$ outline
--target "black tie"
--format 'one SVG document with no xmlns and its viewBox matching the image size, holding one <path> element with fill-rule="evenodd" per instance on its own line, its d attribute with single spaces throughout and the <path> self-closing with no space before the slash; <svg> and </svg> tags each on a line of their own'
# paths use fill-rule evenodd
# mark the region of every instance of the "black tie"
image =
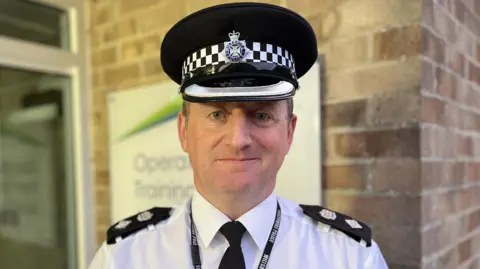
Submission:
<svg viewBox="0 0 480 269">
<path fill-rule="evenodd" d="M 226 223 L 220 228 L 220 232 L 225 236 L 228 241 L 230 246 L 227 249 L 220 263 L 219 269 L 245 269 L 245 263 L 244 258 L 241 247 L 241 240 L 243 235 L 246 230 L 244 226 L 240 222 L 232 221 L 227 223 Z"/>
</svg>

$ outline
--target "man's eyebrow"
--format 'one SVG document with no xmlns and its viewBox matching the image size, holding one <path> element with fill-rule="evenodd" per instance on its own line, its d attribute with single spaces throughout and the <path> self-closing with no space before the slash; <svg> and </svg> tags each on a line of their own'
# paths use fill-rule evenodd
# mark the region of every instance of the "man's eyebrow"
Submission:
<svg viewBox="0 0 480 269">
<path fill-rule="evenodd" d="M 203 107 L 210 108 L 220 108 L 224 109 L 226 104 L 223 102 L 208 102 L 210 103 L 205 103 L 204 102 Z"/>
<path fill-rule="evenodd" d="M 272 111 L 280 109 L 279 108 L 279 106 L 274 103 L 270 102 L 266 102 L 264 103 L 252 106 L 251 108 L 254 109 L 264 109 Z"/>
</svg>

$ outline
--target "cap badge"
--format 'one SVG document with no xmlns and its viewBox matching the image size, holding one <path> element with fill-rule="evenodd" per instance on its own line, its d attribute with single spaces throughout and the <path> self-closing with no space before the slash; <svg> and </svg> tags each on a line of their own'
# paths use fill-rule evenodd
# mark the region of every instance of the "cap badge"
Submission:
<svg viewBox="0 0 480 269">
<path fill-rule="evenodd" d="M 225 47 L 224 52 L 225 57 L 231 62 L 238 62 L 242 61 L 249 52 L 249 50 L 244 43 L 245 42 L 239 41 L 239 39 L 240 33 L 238 32 L 233 31 L 232 33 L 229 33 L 230 43 L 229 41 Z"/>
</svg>

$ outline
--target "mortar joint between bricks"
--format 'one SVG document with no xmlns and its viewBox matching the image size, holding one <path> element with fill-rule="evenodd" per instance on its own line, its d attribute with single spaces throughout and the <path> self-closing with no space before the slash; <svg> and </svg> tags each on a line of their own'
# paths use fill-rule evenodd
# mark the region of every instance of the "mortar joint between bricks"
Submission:
<svg viewBox="0 0 480 269">
<path fill-rule="evenodd" d="M 473 238 L 476 236 L 480 236 L 480 229 L 477 229 L 477 231 L 474 231 L 460 238 L 457 238 L 457 241 L 454 243 L 449 244 L 448 246 L 444 246 L 444 248 L 434 253 L 427 257 L 422 257 L 422 263 L 428 263 L 433 262 L 437 260 L 459 245 L 460 243 L 457 242 L 463 242 L 469 238 Z"/>
<path fill-rule="evenodd" d="M 374 158 L 369 158 L 366 163 L 367 178 L 366 183 L 365 189 L 366 193 L 373 193 L 373 173 L 372 168 L 374 164 L 376 159 Z"/>
</svg>

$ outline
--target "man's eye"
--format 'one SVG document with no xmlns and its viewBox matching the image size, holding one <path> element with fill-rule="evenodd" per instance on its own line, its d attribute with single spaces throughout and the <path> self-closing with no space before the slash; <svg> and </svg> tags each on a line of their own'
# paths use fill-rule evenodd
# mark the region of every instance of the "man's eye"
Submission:
<svg viewBox="0 0 480 269">
<path fill-rule="evenodd" d="M 225 116 L 223 112 L 219 111 L 215 111 L 216 112 L 212 112 L 210 115 L 211 118 L 216 120 L 223 119 Z"/>
<path fill-rule="evenodd" d="M 259 120 L 269 120 L 270 118 L 270 116 L 266 113 L 257 112 L 256 114 L 255 112 L 255 118 Z"/>
</svg>

